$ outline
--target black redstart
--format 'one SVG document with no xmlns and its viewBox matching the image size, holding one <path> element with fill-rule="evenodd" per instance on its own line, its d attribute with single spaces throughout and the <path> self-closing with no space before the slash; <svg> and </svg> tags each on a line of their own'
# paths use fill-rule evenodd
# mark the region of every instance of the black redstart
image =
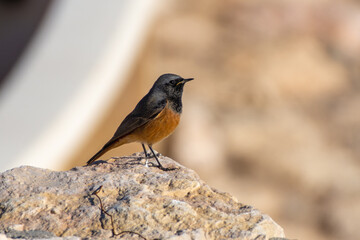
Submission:
<svg viewBox="0 0 360 240">
<path fill-rule="evenodd" d="M 146 157 L 148 157 L 144 143 L 147 144 L 158 164 L 158 167 L 163 170 L 170 170 L 163 167 L 157 157 L 152 148 L 153 144 L 158 142 L 170 135 L 176 128 L 180 120 L 180 115 L 182 111 L 182 98 L 183 88 L 186 82 L 193 80 L 193 78 L 186 79 L 174 74 L 162 74 L 156 81 L 150 90 L 140 101 L 135 108 L 122 122 L 111 139 L 103 146 L 101 150 L 94 155 L 87 163 L 88 166 L 99 157 L 108 151 L 124 144 L 134 142 L 141 142 Z"/>
</svg>

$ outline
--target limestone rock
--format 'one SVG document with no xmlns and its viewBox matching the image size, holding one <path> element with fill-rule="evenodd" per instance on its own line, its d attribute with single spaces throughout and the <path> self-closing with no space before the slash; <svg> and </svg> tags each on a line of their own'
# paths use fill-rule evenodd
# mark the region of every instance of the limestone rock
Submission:
<svg viewBox="0 0 360 240">
<path fill-rule="evenodd" d="M 155 167 L 150 159 L 149 167 L 144 166 L 145 161 L 142 154 L 135 154 L 128 157 L 122 157 L 113 161 L 98 161 L 94 165 L 74 168 L 68 171 L 59 172 L 27 166 L 12 169 L 0 174 L 0 235 L 3 239 L 20 238 L 57 239 L 61 237 L 65 239 L 77 239 L 81 237 L 99 238 L 150 239 L 267 239 L 284 237 L 283 229 L 268 216 L 250 206 L 239 203 L 234 197 L 212 188 L 204 183 L 195 172 L 184 167 L 169 158 L 160 156 L 160 160 L 166 167 L 176 167 L 174 171 L 163 171 Z"/>
</svg>

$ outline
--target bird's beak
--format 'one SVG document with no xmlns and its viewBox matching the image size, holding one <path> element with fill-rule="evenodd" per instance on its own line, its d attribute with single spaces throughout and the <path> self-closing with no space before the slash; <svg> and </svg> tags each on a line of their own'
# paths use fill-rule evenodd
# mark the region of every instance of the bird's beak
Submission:
<svg viewBox="0 0 360 240">
<path fill-rule="evenodd" d="M 190 78 L 186 79 L 183 79 L 179 82 L 176 84 L 176 86 L 180 84 L 184 84 L 189 81 L 193 80 L 195 78 Z"/>
</svg>

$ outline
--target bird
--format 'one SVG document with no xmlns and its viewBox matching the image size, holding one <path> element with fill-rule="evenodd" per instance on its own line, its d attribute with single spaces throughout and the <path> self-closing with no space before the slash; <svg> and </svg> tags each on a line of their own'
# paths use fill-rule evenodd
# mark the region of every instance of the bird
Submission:
<svg viewBox="0 0 360 240">
<path fill-rule="evenodd" d="M 170 170 L 162 166 L 152 147 L 156 143 L 169 136 L 175 129 L 179 123 L 182 110 L 182 97 L 184 85 L 195 78 L 184 78 L 178 75 L 170 73 L 166 73 L 158 77 L 150 90 L 139 102 L 135 107 L 132 112 L 129 113 L 121 123 L 110 140 L 92 157 L 87 161 L 87 165 L 91 165 L 94 161 L 107 152 L 112 149 L 128 143 L 137 142 L 141 143 L 147 162 L 149 157 L 145 145 L 149 148 L 158 164 L 157 167 L 163 170 Z"/>
</svg>

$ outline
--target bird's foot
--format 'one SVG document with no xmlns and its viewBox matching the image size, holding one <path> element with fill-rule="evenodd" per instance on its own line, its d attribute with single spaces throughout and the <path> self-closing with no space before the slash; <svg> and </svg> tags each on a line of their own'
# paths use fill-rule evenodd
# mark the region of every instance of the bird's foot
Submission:
<svg viewBox="0 0 360 240">
<path fill-rule="evenodd" d="M 160 165 L 156 166 L 156 167 L 163 171 L 173 171 L 179 169 L 177 168 L 166 168 L 161 165 Z"/>
</svg>

